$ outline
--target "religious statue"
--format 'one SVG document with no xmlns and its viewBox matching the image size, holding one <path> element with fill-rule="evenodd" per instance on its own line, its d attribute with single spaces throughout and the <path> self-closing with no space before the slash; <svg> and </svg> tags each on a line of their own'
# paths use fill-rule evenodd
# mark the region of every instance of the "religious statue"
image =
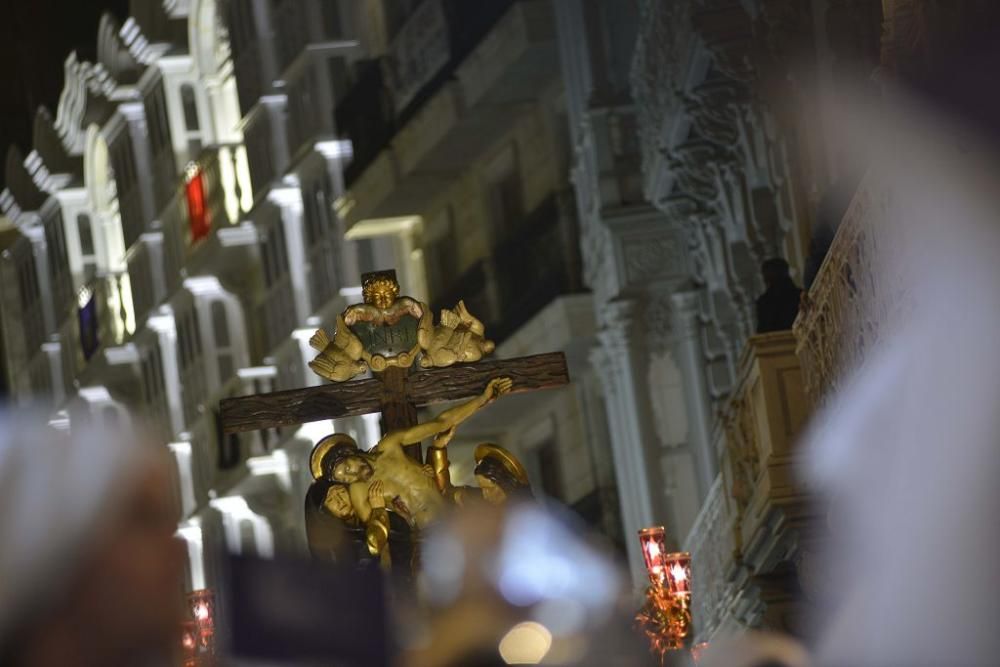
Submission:
<svg viewBox="0 0 1000 667">
<path fill-rule="evenodd" d="M 354 440 L 345 434 L 334 434 L 321 440 L 314 448 L 310 463 L 314 479 L 306 498 L 306 525 L 309 548 L 314 558 L 342 562 L 363 562 L 377 557 L 386 568 L 394 561 L 411 563 L 415 552 L 412 531 L 407 521 L 395 512 L 390 512 L 385 506 L 381 482 L 376 481 L 369 484 L 369 496 L 373 509 L 366 522 L 362 522 L 354 506 L 348 485 L 331 479 L 324 471 L 325 459 L 332 449 L 341 444 L 354 445 Z"/>
<path fill-rule="evenodd" d="M 349 305 L 337 318 L 333 335 L 318 329 L 309 344 L 319 352 L 309 365 L 315 373 L 334 383 L 251 396 L 226 398 L 219 402 L 223 432 L 235 433 L 380 412 L 386 434 L 370 452 L 362 452 L 347 434 L 334 434 L 316 443 L 310 462 L 314 482 L 307 495 L 305 509 L 309 545 L 315 557 L 349 561 L 379 558 L 383 565 L 394 562 L 393 572 L 414 572 L 420 532 L 447 507 L 475 499 L 498 503 L 517 494 L 529 493 L 525 470 L 513 455 L 497 446 L 484 443 L 475 449 L 477 487 L 455 488 L 451 486 L 446 449 L 455 426 L 501 395 L 511 392 L 528 392 L 565 385 L 569 380 L 564 354 L 555 353 L 503 360 L 486 360 L 496 347 L 485 335 L 485 327 L 460 301 L 453 309 L 442 308 L 437 325 L 427 304 L 401 294 L 394 270 L 369 272 L 361 276 L 364 303 Z M 419 423 L 418 409 L 436 403 L 467 400 L 424 424 Z M 425 463 L 420 441 L 434 437 L 435 441 Z M 371 379 L 352 380 L 370 371 Z"/>
<path fill-rule="evenodd" d="M 339 490 L 329 509 L 345 517 L 356 516 L 358 521 L 366 527 L 366 541 L 372 554 L 381 553 L 389 537 L 389 511 L 394 512 L 405 519 L 412 529 L 422 530 L 444 510 L 446 501 L 435 481 L 435 471 L 432 465 L 423 465 L 405 454 L 403 447 L 452 429 L 500 396 L 511 391 L 512 380 L 502 377 L 491 380 L 482 394 L 463 404 L 445 411 L 434 419 L 408 428 L 391 431 L 382 438 L 370 452 L 361 451 L 354 440 L 346 434 L 335 434 L 320 441 L 314 449 L 312 457 L 314 479 L 345 485 L 350 503 L 349 510 Z"/>
</svg>

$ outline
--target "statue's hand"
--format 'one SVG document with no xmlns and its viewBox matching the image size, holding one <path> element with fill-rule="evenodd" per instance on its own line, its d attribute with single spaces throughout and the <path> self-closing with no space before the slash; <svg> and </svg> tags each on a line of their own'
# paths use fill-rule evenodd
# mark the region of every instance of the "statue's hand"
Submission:
<svg viewBox="0 0 1000 667">
<path fill-rule="evenodd" d="M 435 471 L 432 465 L 428 464 L 422 465 L 422 471 L 427 477 L 434 478 L 435 476 Z"/>
<path fill-rule="evenodd" d="M 386 506 L 384 495 L 384 486 L 382 480 L 377 480 L 370 485 L 368 491 L 368 500 L 370 505 L 373 510 L 378 509 L 384 509 Z"/>
<path fill-rule="evenodd" d="M 434 438 L 431 446 L 435 448 L 441 449 L 446 447 L 454 436 L 456 429 L 453 427 L 445 431 L 438 433 Z"/>
<path fill-rule="evenodd" d="M 489 382 L 485 391 L 484 394 L 488 401 L 492 401 L 501 396 L 510 392 L 514 382 L 508 377 L 501 377 L 499 378 L 495 378 Z"/>
</svg>

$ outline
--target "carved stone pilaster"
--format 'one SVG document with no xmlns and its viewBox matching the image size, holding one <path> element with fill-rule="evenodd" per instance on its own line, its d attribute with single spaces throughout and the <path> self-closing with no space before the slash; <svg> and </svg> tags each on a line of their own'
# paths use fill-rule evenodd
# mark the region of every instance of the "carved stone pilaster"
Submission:
<svg viewBox="0 0 1000 667">
<path fill-rule="evenodd" d="M 645 387 L 645 370 L 648 359 L 641 315 L 641 304 L 633 300 L 620 300 L 605 304 L 600 315 L 603 325 L 597 334 L 600 345 L 592 352 L 591 361 L 601 381 L 611 428 L 610 439 L 615 462 L 615 473 L 622 513 L 623 530 L 634 582 L 640 586 L 645 577 L 642 556 L 635 535 L 638 530 L 654 523 L 666 523 L 672 520 L 664 503 L 657 455 L 659 447 L 649 394 Z"/>
<path fill-rule="evenodd" d="M 695 290 L 672 294 L 671 302 L 675 336 L 675 355 L 684 378 L 685 390 L 685 405 L 689 424 L 688 442 L 695 454 L 698 482 L 702 498 L 706 495 L 718 473 L 718 464 L 711 439 L 712 417 L 712 404 L 707 385 L 704 369 L 704 354 L 701 343 L 701 327 L 700 323 L 701 307 L 699 295 Z"/>
</svg>

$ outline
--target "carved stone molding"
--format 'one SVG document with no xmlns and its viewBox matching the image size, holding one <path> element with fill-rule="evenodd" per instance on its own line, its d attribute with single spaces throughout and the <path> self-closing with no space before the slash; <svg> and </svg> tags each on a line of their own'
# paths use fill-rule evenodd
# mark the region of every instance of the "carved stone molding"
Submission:
<svg viewBox="0 0 1000 667">
<path fill-rule="evenodd" d="M 662 236 L 654 238 L 638 238 L 625 240 L 623 244 L 623 252 L 625 259 L 625 274 L 627 283 L 631 285 L 640 285 L 654 278 L 677 272 L 677 267 L 685 264 L 682 249 L 677 239 L 672 236 Z"/>
</svg>

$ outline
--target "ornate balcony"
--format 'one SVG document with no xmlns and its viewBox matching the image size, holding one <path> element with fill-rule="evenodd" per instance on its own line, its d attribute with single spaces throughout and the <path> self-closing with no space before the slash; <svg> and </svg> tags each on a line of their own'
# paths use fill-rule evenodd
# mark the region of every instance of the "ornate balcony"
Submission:
<svg viewBox="0 0 1000 667">
<path fill-rule="evenodd" d="M 726 436 L 726 449 L 723 459 L 723 477 L 736 507 L 735 521 L 736 545 L 746 563 L 757 570 L 773 562 L 775 554 L 769 553 L 785 535 L 786 530 L 799 524 L 806 512 L 803 494 L 794 481 L 795 439 L 809 414 L 802 384 L 802 370 L 795 354 L 795 340 L 791 330 L 753 336 L 748 341 L 741 362 L 738 384 L 721 416 Z"/>
<path fill-rule="evenodd" d="M 885 212 L 889 204 L 889 193 L 870 173 L 862 182 L 839 227 L 811 289 L 803 300 L 803 306 L 794 326 L 797 347 L 796 352 L 801 362 L 806 393 L 814 405 L 818 405 L 835 390 L 847 372 L 862 365 L 870 348 L 878 341 L 882 324 L 890 313 L 881 313 L 872 308 L 876 296 L 886 289 L 873 269 L 877 261 L 880 247 L 875 233 L 879 226 L 871 224 L 872 218 Z"/>
<path fill-rule="evenodd" d="M 806 494 L 795 482 L 794 470 L 797 459 L 795 440 L 807 417 L 807 403 L 802 387 L 802 371 L 795 353 L 795 340 L 790 330 L 750 337 L 742 357 L 738 382 L 716 425 L 716 443 L 721 453 L 721 472 L 686 540 L 686 549 L 692 553 L 695 575 L 694 614 L 698 638 L 707 639 L 730 630 L 759 624 L 770 603 L 784 602 L 780 587 L 765 583 L 785 577 L 797 555 L 800 538 L 813 519 Z"/>
</svg>

